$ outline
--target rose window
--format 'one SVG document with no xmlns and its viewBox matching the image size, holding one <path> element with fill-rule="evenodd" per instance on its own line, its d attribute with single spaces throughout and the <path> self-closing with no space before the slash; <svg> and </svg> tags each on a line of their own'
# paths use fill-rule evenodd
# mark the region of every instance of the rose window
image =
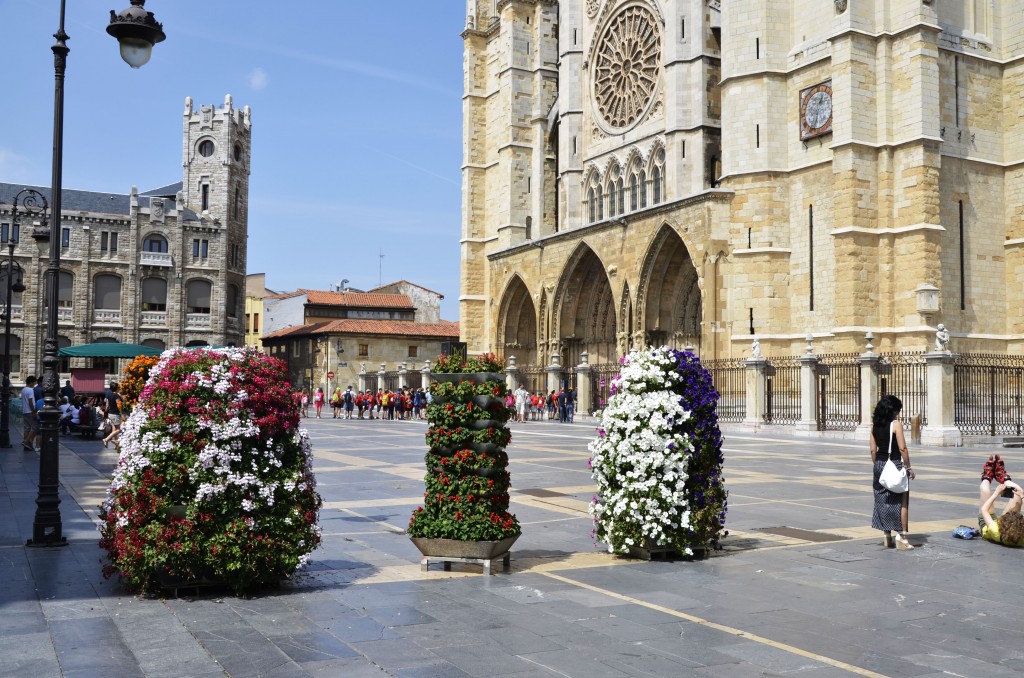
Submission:
<svg viewBox="0 0 1024 678">
<path fill-rule="evenodd" d="M 593 80 L 594 84 L 594 97 L 598 113 L 606 124 L 617 129 L 627 128 L 642 118 L 654 100 L 660 76 L 660 37 L 657 21 L 650 10 L 642 6 L 632 5 L 623 10 L 610 21 L 599 38 L 594 60 Z"/>
</svg>

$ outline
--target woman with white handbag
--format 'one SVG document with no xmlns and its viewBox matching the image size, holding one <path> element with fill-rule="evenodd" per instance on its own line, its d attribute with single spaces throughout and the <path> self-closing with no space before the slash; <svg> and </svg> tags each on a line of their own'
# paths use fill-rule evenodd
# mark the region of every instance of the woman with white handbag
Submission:
<svg viewBox="0 0 1024 678">
<path fill-rule="evenodd" d="M 883 531 L 886 547 L 895 547 L 899 550 L 909 550 L 914 548 L 907 539 L 909 515 L 909 480 L 916 477 L 911 467 L 908 450 L 899 416 L 903 404 L 895 395 L 887 394 L 880 399 L 873 412 L 870 450 L 873 466 L 874 509 L 872 519 L 872 527 Z"/>
</svg>

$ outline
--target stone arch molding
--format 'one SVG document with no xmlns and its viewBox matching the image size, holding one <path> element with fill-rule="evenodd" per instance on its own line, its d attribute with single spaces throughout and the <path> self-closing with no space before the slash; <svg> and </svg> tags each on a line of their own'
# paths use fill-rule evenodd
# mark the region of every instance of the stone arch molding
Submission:
<svg viewBox="0 0 1024 678">
<path fill-rule="evenodd" d="M 673 227 L 665 223 L 653 238 L 642 263 L 634 308 L 635 320 L 634 344 L 664 344 L 681 349 L 687 344 L 700 345 L 701 322 L 703 317 L 703 282 L 685 240 Z"/>
<path fill-rule="evenodd" d="M 616 302 L 605 264 L 593 249 L 585 242 L 580 242 L 567 260 L 560 275 L 551 310 L 551 339 L 548 344 L 552 354 L 560 354 L 565 365 L 578 364 L 579 356 L 584 350 L 589 354 L 591 362 L 609 362 L 616 357 L 615 341 L 617 322 Z"/>
<path fill-rule="evenodd" d="M 533 296 L 526 284 L 518 274 L 514 274 L 507 283 L 501 297 L 498 314 L 497 341 L 506 356 L 515 355 L 518 363 L 527 365 L 534 364 L 538 355 L 538 317 Z"/>
</svg>

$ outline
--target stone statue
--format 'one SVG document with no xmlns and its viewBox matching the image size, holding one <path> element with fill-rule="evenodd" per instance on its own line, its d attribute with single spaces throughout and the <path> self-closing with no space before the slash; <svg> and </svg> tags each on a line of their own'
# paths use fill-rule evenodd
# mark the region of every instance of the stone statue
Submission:
<svg viewBox="0 0 1024 678">
<path fill-rule="evenodd" d="M 761 349 L 759 339 L 755 336 L 753 339 L 751 350 L 751 359 L 758 360 L 762 359 Z"/>
<path fill-rule="evenodd" d="M 936 340 L 935 349 L 938 352 L 949 352 L 950 334 L 943 324 L 940 323 L 937 329 L 935 339 Z"/>
</svg>

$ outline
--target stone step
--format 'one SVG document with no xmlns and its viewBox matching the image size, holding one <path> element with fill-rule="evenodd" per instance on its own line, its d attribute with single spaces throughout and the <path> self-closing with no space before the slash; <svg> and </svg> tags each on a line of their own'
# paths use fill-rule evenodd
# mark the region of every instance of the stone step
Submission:
<svg viewBox="0 0 1024 678">
<path fill-rule="evenodd" d="M 1003 439 L 1003 448 L 1024 448 L 1024 437 L 1007 437 Z"/>
</svg>

